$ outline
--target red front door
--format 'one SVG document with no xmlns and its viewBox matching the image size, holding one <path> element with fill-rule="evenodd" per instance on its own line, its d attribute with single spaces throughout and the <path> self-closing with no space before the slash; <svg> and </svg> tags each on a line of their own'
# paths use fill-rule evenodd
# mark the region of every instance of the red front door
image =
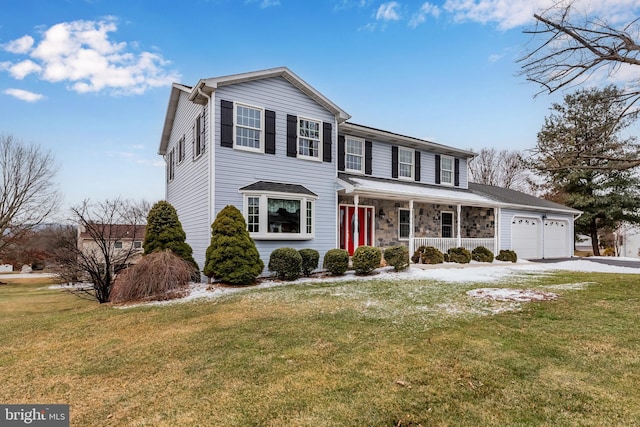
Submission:
<svg viewBox="0 0 640 427">
<path fill-rule="evenodd" d="M 357 216 L 355 206 L 340 205 L 340 249 L 346 249 L 352 256 L 356 247 L 365 245 L 372 246 L 373 238 L 374 222 L 373 207 L 357 207 Z M 356 234 L 357 236 L 357 245 L 356 242 Z"/>
</svg>

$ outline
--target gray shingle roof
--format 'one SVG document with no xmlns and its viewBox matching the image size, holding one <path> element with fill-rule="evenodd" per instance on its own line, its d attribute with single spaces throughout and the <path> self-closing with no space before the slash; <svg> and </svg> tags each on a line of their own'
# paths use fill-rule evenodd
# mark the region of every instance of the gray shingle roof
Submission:
<svg viewBox="0 0 640 427">
<path fill-rule="evenodd" d="M 241 188 L 240 187 L 240 191 L 258 191 L 277 192 L 294 194 L 298 194 L 309 195 L 317 197 L 317 195 L 302 185 L 273 182 L 263 181 L 258 181 L 254 183 Z"/>
<path fill-rule="evenodd" d="M 500 202 L 518 205 L 529 206 L 537 208 L 541 208 L 570 211 L 578 214 L 580 211 L 560 204 L 537 197 L 518 191 L 506 188 L 469 182 L 468 186 L 471 191 L 477 194 Z"/>
</svg>

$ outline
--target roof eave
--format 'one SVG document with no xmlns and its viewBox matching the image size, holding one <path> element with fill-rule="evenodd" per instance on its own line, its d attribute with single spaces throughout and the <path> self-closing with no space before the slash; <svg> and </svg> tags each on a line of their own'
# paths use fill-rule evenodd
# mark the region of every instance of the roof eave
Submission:
<svg viewBox="0 0 640 427">
<path fill-rule="evenodd" d="M 158 152 L 159 155 L 165 156 L 168 145 L 177 109 L 179 97 L 181 92 L 189 92 L 190 88 L 182 84 L 174 83 L 172 87 L 166 114 Z"/>
</svg>

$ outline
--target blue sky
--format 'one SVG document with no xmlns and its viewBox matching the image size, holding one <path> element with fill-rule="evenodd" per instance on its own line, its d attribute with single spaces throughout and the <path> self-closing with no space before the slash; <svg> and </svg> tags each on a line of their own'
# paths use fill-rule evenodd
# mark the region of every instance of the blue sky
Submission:
<svg viewBox="0 0 640 427">
<path fill-rule="evenodd" d="M 285 66 L 352 115 L 353 122 L 466 149 L 489 147 L 525 150 L 533 147 L 551 103 L 561 101 L 561 95 L 533 97 L 541 89 L 518 75 L 519 65 L 515 62 L 525 51 L 529 37 L 522 30 L 533 25 L 533 11 L 551 4 L 553 0 L 452 0 L 427 2 L 415 1 L 332 0 L 186 0 L 182 1 L 92 0 L 0 0 L 0 133 L 50 149 L 61 166 L 57 178 L 67 206 L 89 198 L 96 201 L 119 196 L 153 202 L 164 197 L 164 161 L 157 153 L 172 81 L 194 86 L 198 79 Z M 584 0 L 595 13 L 623 20 L 640 12 L 639 0 Z"/>
</svg>

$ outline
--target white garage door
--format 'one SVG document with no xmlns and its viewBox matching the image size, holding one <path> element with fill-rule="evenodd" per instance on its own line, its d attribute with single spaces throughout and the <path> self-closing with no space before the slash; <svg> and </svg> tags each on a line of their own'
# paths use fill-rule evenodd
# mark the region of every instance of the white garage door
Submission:
<svg viewBox="0 0 640 427">
<path fill-rule="evenodd" d="M 569 256 L 569 246 L 568 231 L 569 227 L 567 221 L 546 219 L 544 222 L 544 258 L 564 258 Z"/>
<path fill-rule="evenodd" d="M 519 217 L 515 216 L 512 221 L 511 237 L 512 239 L 512 248 L 516 253 L 519 259 L 535 259 L 540 258 L 540 234 L 539 230 L 541 221 L 539 218 L 523 217 Z"/>
</svg>

